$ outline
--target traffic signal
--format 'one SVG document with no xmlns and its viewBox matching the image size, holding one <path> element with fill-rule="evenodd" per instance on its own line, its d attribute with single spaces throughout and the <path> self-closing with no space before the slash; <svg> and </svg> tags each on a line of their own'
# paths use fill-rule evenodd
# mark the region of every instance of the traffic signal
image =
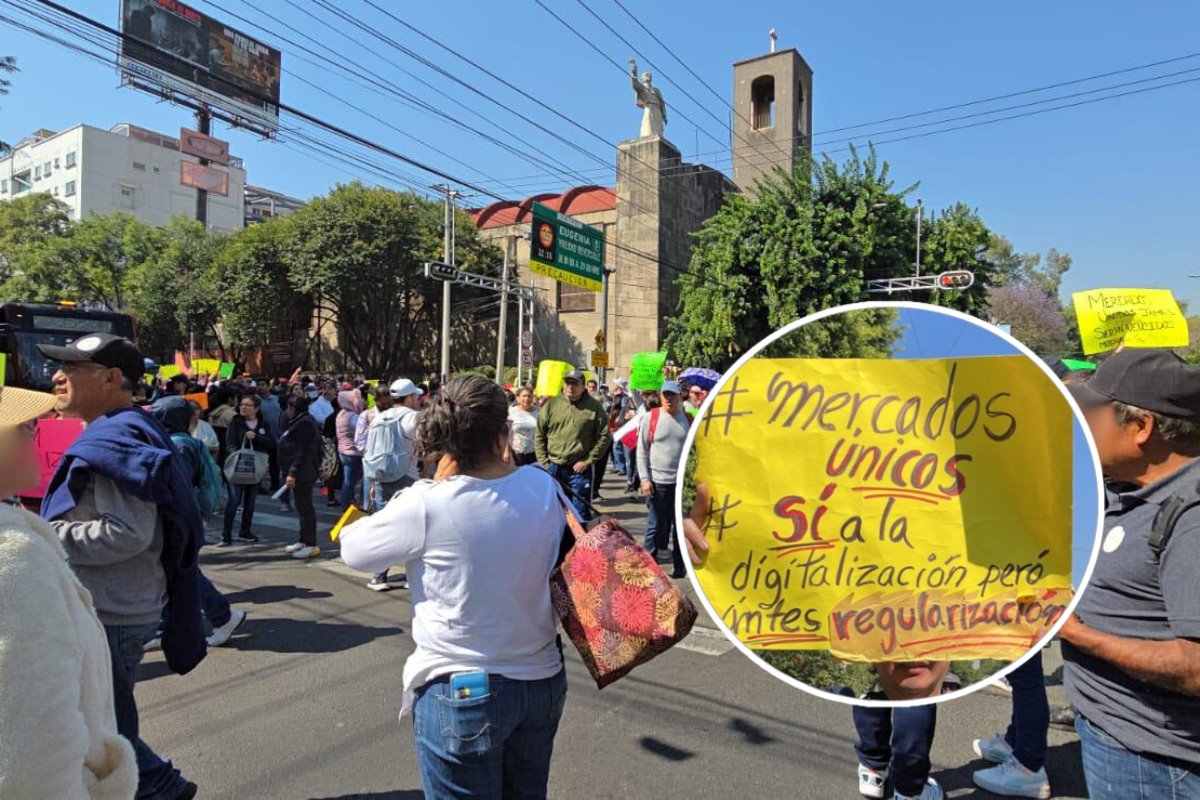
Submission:
<svg viewBox="0 0 1200 800">
<path fill-rule="evenodd" d="M 436 262 L 425 262 L 425 276 L 428 278 L 446 281 L 454 281 L 458 276 L 459 272 L 457 268 L 447 264 Z"/>
<path fill-rule="evenodd" d="M 972 272 L 967 270 L 959 270 L 945 272 L 938 275 L 937 285 L 940 290 L 963 289 L 970 288 L 974 282 L 974 276 Z"/>
</svg>

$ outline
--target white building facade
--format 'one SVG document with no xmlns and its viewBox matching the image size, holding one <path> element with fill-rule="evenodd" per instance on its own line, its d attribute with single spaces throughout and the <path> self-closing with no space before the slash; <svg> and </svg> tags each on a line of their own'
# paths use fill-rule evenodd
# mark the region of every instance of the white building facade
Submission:
<svg viewBox="0 0 1200 800">
<path fill-rule="evenodd" d="M 0 200 L 10 200 L 32 193 L 47 193 L 66 204 L 70 218 L 76 221 L 95 214 L 124 211 L 153 226 L 165 226 L 174 215 L 195 219 L 197 190 L 182 185 L 180 162 L 198 160 L 180 152 L 178 139 L 123 123 L 108 131 L 82 124 L 60 132 L 41 130 L 18 143 L 9 157 L 0 160 Z M 207 224 L 211 230 L 230 232 L 244 227 L 243 197 L 246 177 L 241 159 L 232 158 L 229 167 L 213 167 L 229 173 L 229 196 L 208 193 Z"/>
</svg>

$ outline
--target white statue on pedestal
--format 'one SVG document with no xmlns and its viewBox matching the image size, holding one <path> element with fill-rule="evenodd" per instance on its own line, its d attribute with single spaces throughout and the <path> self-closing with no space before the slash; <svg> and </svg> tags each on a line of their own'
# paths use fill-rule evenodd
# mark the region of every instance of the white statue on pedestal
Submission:
<svg viewBox="0 0 1200 800">
<path fill-rule="evenodd" d="M 644 109 L 639 137 L 662 136 L 667 119 L 665 103 L 660 90 L 652 85 L 652 78 L 649 72 L 643 73 L 640 84 L 637 75 L 637 65 L 635 60 L 631 58 L 629 62 L 631 69 L 631 84 L 637 96 L 637 106 Z"/>
</svg>

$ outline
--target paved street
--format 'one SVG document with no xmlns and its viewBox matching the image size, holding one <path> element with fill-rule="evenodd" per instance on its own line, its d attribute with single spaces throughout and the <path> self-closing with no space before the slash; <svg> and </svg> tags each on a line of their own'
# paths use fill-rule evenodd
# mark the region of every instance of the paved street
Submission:
<svg viewBox="0 0 1200 800">
<path fill-rule="evenodd" d="M 143 737 L 196 781 L 204 798 L 421 798 L 409 721 L 398 722 L 401 666 L 410 650 L 408 591 L 375 594 L 365 589 L 365 577 L 341 565 L 325 534 L 336 518 L 320 502 L 322 557 L 310 562 L 296 562 L 278 549 L 293 539 L 294 522 L 268 498 L 261 498 L 255 528 L 263 543 L 229 550 L 204 549 L 206 573 L 249 618 L 228 646 L 216 649 L 190 676 L 170 675 L 158 653 L 147 656 L 139 689 Z M 686 643 L 600 692 L 569 645 L 567 665 L 571 689 L 557 742 L 550 784 L 551 797 L 674 797 L 857 798 L 850 709 L 819 700 L 785 686 L 743 659 L 704 618 Z M 933 749 L 934 775 L 954 798 L 990 796 L 973 789 L 971 739 L 1000 730 L 1008 717 L 1009 697 L 990 689 L 940 709 L 938 735 Z M 1083 797 L 1075 736 L 1052 728 L 1048 772 L 1057 797 Z M 644 513 L 639 504 L 606 500 L 599 505 L 641 533 Z M 1060 673 L 1052 675 L 1051 702 L 1061 701 Z M 605 485 L 605 497 L 618 497 L 615 478 Z"/>
</svg>

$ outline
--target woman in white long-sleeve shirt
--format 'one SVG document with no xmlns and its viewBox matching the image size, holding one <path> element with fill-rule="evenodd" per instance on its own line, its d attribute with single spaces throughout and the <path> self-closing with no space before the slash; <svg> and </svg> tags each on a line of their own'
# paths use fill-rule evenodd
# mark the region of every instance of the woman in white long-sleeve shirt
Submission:
<svg viewBox="0 0 1200 800">
<path fill-rule="evenodd" d="M 0 797 L 28 800 L 127 800 L 134 797 L 139 780 L 133 748 L 118 732 L 115 720 L 110 658 L 105 633 L 93 608 L 91 596 L 72 573 L 56 534 L 44 520 L 16 506 L 0 502 Z M 34 420 L 54 407 L 54 396 L 0 386 L 0 498 L 37 486 L 40 468 L 34 443 Z"/>
<path fill-rule="evenodd" d="M 504 460 L 508 439 L 507 400 L 497 385 L 477 375 L 450 381 L 443 394 L 420 414 L 417 443 L 425 454 L 440 454 L 437 478 L 416 484 L 379 511 L 342 532 L 341 555 L 345 564 L 372 574 L 399 563 L 406 563 L 414 610 L 413 635 L 417 648 L 405 663 L 403 716 L 412 711 L 418 759 L 427 797 L 545 797 L 553 742 L 565 701 L 566 681 L 549 590 L 549 577 L 558 556 L 565 520 L 564 504 L 554 479 L 536 466 L 516 468 Z M 469 696 L 457 696 L 452 687 L 453 675 L 475 670 L 486 673 L 486 683 L 476 676 Z"/>
</svg>

